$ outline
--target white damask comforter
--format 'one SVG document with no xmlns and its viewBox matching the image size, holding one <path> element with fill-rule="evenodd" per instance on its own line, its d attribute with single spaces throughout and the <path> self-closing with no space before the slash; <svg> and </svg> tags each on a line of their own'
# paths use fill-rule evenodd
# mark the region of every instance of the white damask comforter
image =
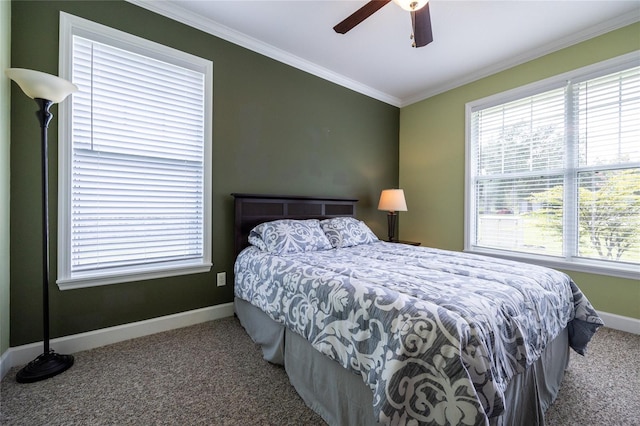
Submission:
<svg viewBox="0 0 640 426">
<path fill-rule="evenodd" d="M 568 326 L 571 346 L 580 353 L 602 322 L 586 298 L 566 274 L 543 267 L 463 253 L 381 242 L 351 247 L 275 256 L 250 246 L 238 256 L 235 267 L 235 294 L 266 312 L 271 318 L 303 336 L 319 351 L 360 375 L 373 392 L 375 414 L 382 424 L 483 424 L 503 411 L 505 390 L 509 379 L 536 360 L 549 342 Z"/>
</svg>

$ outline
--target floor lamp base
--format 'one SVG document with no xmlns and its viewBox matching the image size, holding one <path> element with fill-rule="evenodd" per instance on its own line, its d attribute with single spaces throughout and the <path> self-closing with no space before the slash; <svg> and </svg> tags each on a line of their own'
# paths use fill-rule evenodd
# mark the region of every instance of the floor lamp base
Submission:
<svg viewBox="0 0 640 426">
<path fill-rule="evenodd" d="M 16 376 L 17 383 L 30 383 L 47 379 L 59 374 L 70 368 L 74 364 L 74 359 L 72 355 L 63 355 L 50 351 L 50 352 L 42 354 L 28 364 L 19 371 Z"/>
</svg>

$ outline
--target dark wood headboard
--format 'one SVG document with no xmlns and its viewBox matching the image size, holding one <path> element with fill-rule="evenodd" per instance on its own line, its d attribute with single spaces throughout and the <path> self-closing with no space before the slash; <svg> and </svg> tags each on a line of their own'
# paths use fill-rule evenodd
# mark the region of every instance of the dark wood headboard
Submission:
<svg viewBox="0 0 640 426">
<path fill-rule="evenodd" d="M 281 219 L 323 219 L 342 216 L 350 216 L 355 217 L 357 199 L 352 199 L 327 197 L 323 198 L 300 196 L 292 196 L 231 193 L 235 200 L 234 245 L 236 255 L 248 245 L 248 236 L 251 230 L 260 223 Z"/>
</svg>

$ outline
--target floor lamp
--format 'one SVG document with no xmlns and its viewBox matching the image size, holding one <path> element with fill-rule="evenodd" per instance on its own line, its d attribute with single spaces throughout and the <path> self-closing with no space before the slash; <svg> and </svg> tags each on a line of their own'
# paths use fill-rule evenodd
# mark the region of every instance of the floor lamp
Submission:
<svg viewBox="0 0 640 426">
<path fill-rule="evenodd" d="M 52 104 L 61 102 L 70 94 L 78 90 L 76 86 L 68 81 L 53 75 L 27 69 L 11 68 L 5 71 L 6 75 L 12 80 L 16 82 L 26 95 L 35 100 L 40 109 L 36 112 L 41 128 L 42 184 L 42 214 L 43 237 L 42 252 L 43 274 L 43 313 L 44 349 L 43 353 L 20 370 L 15 377 L 18 383 L 29 383 L 47 379 L 63 372 L 73 365 L 74 359 L 72 355 L 63 355 L 55 353 L 49 346 L 49 238 L 48 215 L 48 160 L 47 133 L 48 125 L 53 116 L 48 109 Z"/>
<path fill-rule="evenodd" d="M 378 208 L 378 210 L 384 210 L 388 211 L 388 241 L 392 242 L 396 241 L 395 234 L 397 219 L 397 211 L 407 211 L 407 207 L 403 190 L 401 189 L 386 189 L 381 192 Z"/>
</svg>

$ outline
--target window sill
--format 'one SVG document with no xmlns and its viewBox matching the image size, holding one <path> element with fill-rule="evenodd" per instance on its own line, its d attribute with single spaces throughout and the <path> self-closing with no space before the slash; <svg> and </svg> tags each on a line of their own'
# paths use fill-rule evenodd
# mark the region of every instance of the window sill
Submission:
<svg viewBox="0 0 640 426">
<path fill-rule="evenodd" d="M 57 284 L 60 290 L 67 290 L 91 287 L 136 281 L 140 281 L 161 278 L 192 274 L 209 272 L 213 265 L 210 263 L 203 263 L 179 266 L 173 266 L 162 269 L 155 268 L 153 271 L 147 269 L 123 271 L 117 274 L 87 274 L 65 279 L 58 279 Z"/>
<path fill-rule="evenodd" d="M 625 264 L 614 267 L 604 262 L 577 259 L 573 261 L 566 261 L 556 257 L 536 255 L 534 254 L 516 253 L 477 247 L 465 248 L 464 252 L 481 255 L 485 255 L 534 264 L 551 268 L 616 277 L 636 280 L 640 278 L 640 267 L 636 265 Z"/>
</svg>

